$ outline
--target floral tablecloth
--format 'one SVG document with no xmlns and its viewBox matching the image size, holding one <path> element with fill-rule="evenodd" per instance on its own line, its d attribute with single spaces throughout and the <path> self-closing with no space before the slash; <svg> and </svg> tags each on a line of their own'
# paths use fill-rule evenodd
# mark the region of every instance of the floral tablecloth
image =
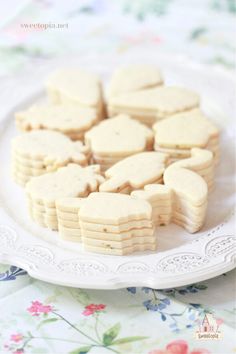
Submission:
<svg viewBox="0 0 236 354">
<path fill-rule="evenodd" d="M 101 354 L 110 352 L 136 354 L 184 354 L 217 353 L 228 354 L 236 352 L 235 333 L 235 270 L 208 281 L 179 288 L 159 291 L 147 288 L 130 288 L 112 291 L 73 289 L 49 284 L 30 278 L 25 271 L 13 266 L 0 265 L 0 353 L 65 353 L 78 354 L 87 353 Z M 157 50 L 184 55 L 195 61 L 230 71 L 235 76 L 235 24 L 236 4 L 235 0 L 147 0 L 134 1 L 128 0 L 107 1 L 103 0 L 83 1 L 29 0 L 13 0 L 0 3 L 0 92 L 6 84 L 13 85 L 15 80 L 30 67 L 39 67 L 53 58 L 63 55 L 94 55 L 98 53 L 115 53 L 118 57 L 135 47 L 142 49 L 146 45 L 152 45 Z M 203 326 L 214 326 L 217 338 L 200 339 L 198 335 Z"/>
</svg>

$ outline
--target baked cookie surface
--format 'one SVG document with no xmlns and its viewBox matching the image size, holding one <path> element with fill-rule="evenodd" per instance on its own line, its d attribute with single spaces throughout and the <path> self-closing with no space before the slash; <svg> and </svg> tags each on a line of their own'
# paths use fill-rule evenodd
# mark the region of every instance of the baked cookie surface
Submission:
<svg viewBox="0 0 236 354">
<path fill-rule="evenodd" d="M 136 154 L 126 158 L 119 162 L 114 165 L 105 172 L 105 175 L 107 179 L 105 182 L 100 185 L 99 190 L 103 192 L 118 192 L 122 193 L 124 188 L 129 188 L 129 193 L 133 190 L 143 188 L 146 184 L 155 183 L 160 183 L 168 160 L 168 155 L 160 153 L 152 152 L 145 152 Z"/>
<path fill-rule="evenodd" d="M 113 74 L 109 83 L 108 90 L 108 99 L 112 97 L 112 96 L 116 96 L 127 92 L 131 92 L 149 88 L 155 87 L 163 84 L 163 79 L 159 69 L 154 66 L 141 64 L 135 64 L 131 66 L 122 67 L 116 70 Z"/>
<path fill-rule="evenodd" d="M 92 108 L 86 107 L 81 107 L 74 104 L 63 104 L 59 105 L 47 104 L 38 104 L 30 107 L 26 110 L 15 113 L 16 123 L 17 127 L 22 131 L 26 131 L 42 129 L 58 131 L 65 134 L 69 137 L 73 138 L 78 137 L 77 141 L 78 140 L 83 138 L 85 132 L 93 126 L 97 121 L 97 117 L 96 110 Z"/>
<path fill-rule="evenodd" d="M 109 100 L 108 111 L 110 116 L 119 113 L 125 113 L 145 124 L 150 126 L 159 120 L 170 116 L 179 112 L 182 112 L 190 110 L 199 106 L 199 96 L 195 93 L 185 88 L 168 86 L 160 86 L 160 87 L 132 92 L 113 97 Z"/>
</svg>

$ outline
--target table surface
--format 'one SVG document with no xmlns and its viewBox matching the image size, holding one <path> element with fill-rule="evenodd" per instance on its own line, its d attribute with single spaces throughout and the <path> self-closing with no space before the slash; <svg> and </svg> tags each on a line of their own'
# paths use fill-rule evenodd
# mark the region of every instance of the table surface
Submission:
<svg viewBox="0 0 236 354">
<path fill-rule="evenodd" d="M 25 271 L 13 266 L 0 265 L 0 353 L 65 353 L 80 354 L 84 353 L 101 354 L 111 352 L 120 353 L 175 354 L 232 353 L 236 352 L 235 333 L 235 270 L 208 281 L 180 288 L 159 291 L 147 288 L 130 288 L 112 291 L 90 290 L 66 288 L 49 284 L 30 278 Z M 0 43 L 0 90 L 7 85 L 13 87 L 15 81 L 30 67 L 43 65 L 51 59 L 63 55 L 90 55 L 102 53 L 112 53 L 119 56 L 134 48 L 141 49 L 150 44 L 157 50 L 183 55 L 195 61 L 230 72 L 235 76 L 235 24 L 236 4 L 235 0 L 144 0 L 136 1 L 122 0 L 112 1 L 98 0 L 88 1 L 12 0 L 0 5 L 0 26 L 1 30 Z M 204 318 L 207 324 L 218 328 L 219 339 L 198 340 L 196 334 Z"/>
</svg>

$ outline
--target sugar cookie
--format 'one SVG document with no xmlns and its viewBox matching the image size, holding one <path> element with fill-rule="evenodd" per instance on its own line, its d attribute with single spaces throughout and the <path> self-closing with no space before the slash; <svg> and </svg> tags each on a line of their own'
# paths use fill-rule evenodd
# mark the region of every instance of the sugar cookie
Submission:
<svg viewBox="0 0 236 354">
<path fill-rule="evenodd" d="M 166 118 L 176 113 L 181 112 L 188 111 L 199 106 L 199 96 L 195 93 L 185 88 L 177 87 L 160 86 L 160 87 L 136 91 L 134 92 L 129 92 L 113 97 L 109 100 L 108 111 L 110 117 L 116 114 L 125 113 L 145 124 L 151 126 L 160 119 Z"/>
<path fill-rule="evenodd" d="M 155 66 L 140 64 L 134 64 L 131 66 L 121 67 L 114 72 L 111 78 L 108 89 L 108 98 L 122 94 L 127 92 L 131 92 L 149 88 L 155 87 L 163 84 L 163 80 L 160 71 Z"/>
<path fill-rule="evenodd" d="M 171 158 L 173 157 L 184 158 L 191 156 L 191 148 L 195 147 L 207 149 L 211 150 L 216 158 L 218 158 L 219 152 L 219 129 L 209 120 L 205 116 L 198 108 L 189 112 L 180 113 L 161 121 L 157 122 L 153 127 L 155 134 L 155 150 L 157 151 L 169 153 Z"/>
<path fill-rule="evenodd" d="M 33 177 L 26 185 L 26 194 L 30 201 L 35 221 L 37 222 L 40 215 L 46 225 L 50 228 L 52 223 L 57 226 L 57 218 L 51 212 L 56 210 L 56 201 L 61 198 L 76 197 L 85 197 L 90 193 L 98 190 L 99 184 L 103 182 L 104 178 L 99 173 L 99 166 L 94 166 L 92 165 L 84 168 L 76 164 L 69 164 L 68 166 L 60 168 L 54 172 L 45 174 L 38 177 Z M 62 226 L 74 228 L 78 225 L 78 222 L 64 218 L 60 218 L 60 222 Z M 39 211 L 38 205 L 43 206 L 45 211 Z M 48 212 L 48 208 L 50 208 L 50 215 Z"/>
<path fill-rule="evenodd" d="M 65 166 L 70 163 L 76 163 L 83 166 L 87 165 L 89 154 L 89 149 L 79 141 L 73 142 L 66 136 L 63 134 L 55 131 L 45 130 L 33 130 L 35 131 L 28 132 L 18 136 L 12 140 L 12 165 L 13 175 L 16 182 L 22 182 L 23 184 L 28 181 L 31 177 L 55 170 L 60 167 Z"/>
<path fill-rule="evenodd" d="M 102 119 L 103 109 L 103 103 L 101 85 L 100 80 L 97 76 L 86 71 L 87 70 L 76 68 L 78 69 L 61 69 L 51 74 L 48 78 L 46 82 L 46 86 L 49 98 L 53 104 L 70 103 L 76 104 L 83 107 L 88 107 L 96 109 L 98 119 Z"/>
<path fill-rule="evenodd" d="M 78 140 L 77 138 L 83 139 L 84 133 L 92 127 L 97 121 L 97 115 L 95 109 L 85 107 L 81 107 L 74 104 L 63 104 L 59 105 L 45 104 L 37 104 L 30 107 L 26 110 L 15 113 L 16 124 L 19 129 L 23 131 L 37 130 L 40 129 L 53 130 L 58 131 L 68 136 L 73 140 Z"/>
<path fill-rule="evenodd" d="M 156 237 L 154 234 L 154 228 L 152 222 L 152 209 L 149 203 L 145 201 L 136 199 L 123 194 L 111 193 L 92 193 L 86 198 L 86 202 L 82 205 L 79 212 L 79 216 L 83 245 L 85 250 L 95 252 L 108 254 L 121 255 L 127 254 L 139 250 L 156 250 Z M 145 228 L 140 227 L 141 220 L 149 222 L 148 235 Z M 122 225 L 125 225 L 125 229 L 122 230 Z"/>
<path fill-rule="evenodd" d="M 103 192 L 120 192 L 124 187 L 129 187 L 133 190 L 143 188 L 146 184 L 155 183 L 159 183 L 162 181 L 162 177 L 168 158 L 168 156 L 164 154 L 155 152 L 143 152 L 129 157 L 117 163 L 105 172 L 106 181 L 100 185 L 99 190 Z"/>
<path fill-rule="evenodd" d="M 91 148 L 94 163 L 99 163 L 104 170 L 110 167 L 115 163 L 126 157 L 143 151 L 152 149 L 153 143 L 153 132 L 144 125 L 132 119 L 126 115 L 119 115 L 119 116 L 109 119 L 103 121 L 85 134 L 85 142 Z"/>
</svg>

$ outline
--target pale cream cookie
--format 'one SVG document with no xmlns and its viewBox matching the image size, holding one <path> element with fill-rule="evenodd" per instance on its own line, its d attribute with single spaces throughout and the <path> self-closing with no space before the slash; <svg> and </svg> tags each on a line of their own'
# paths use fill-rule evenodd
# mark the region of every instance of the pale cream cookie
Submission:
<svg viewBox="0 0 236 354">
<path fill-rule="evenodd" d="M 204 148 L 208 144 L 209 140 L 219 134 L 218 128 L 203 115 L 200 110 L 197 109 L 190 112 L 186 112 L 177 114 L 169 118 L 156 123 L 153 127 L 155 134 L 155 142 L 160 146 L 168 148 L 177 149 L 188 149 L 193 147 L 197 147 Z"/>
<path fill-rule="evenodd" d="M 28 198 L 27 197 L 28 201 L 27 199 L 29 209 L 37 213 L 40 213 L 45 214 L 49 216 L 53 216 L 53 217 L 57 218 L 57 212 L 55 208 L 51 207 L 51 208 L 33 201 Z"/>
<path fill-rule="evenodd" d="M 67 197 L 86 197 L 90 193 L 97 190 L 99 186 L 105 179 L 97 172 L 98 166 L 94 166 L 82 167 L 76 164 L 69 164 L 68 166 L 60 168 L 57 171 L 50 173 L 37 177 L 32 178 L 26 185 L 26 192 L 29 197 L 33 200 L 41 203 L 50 207 L 55 207 L 55 203 L 57 199 Z"/>
<path fill-rule="evenodd" d="M 129 247 L 125 247 L 121 249 L 115 248 L 108 244 L 107 245 L 106 247 L 98 247 L 85 244 L 84 243 L 84 247 L 85 251 L 97 253 L 112 255 L 121 256 L 127 255 L 132 253 L 142 251 L 142 252 L 147 250 L 154 251 L 156 250 L 156 243 L 146 243 L 142 244 L 133 244 L 133 246 Z"/>
<path fill-rule="evenodd" d="M 130 221 L 136 221 L 143 220 L 151 221 L 151 215 L 152 211 L 151 207 L 148 202 L 137 200 L 127 195 L 115 193 L 91 193 L 86 200 L 86 202 L 81 206 L 79 215 L 81 222 L 85 222 L 102 224 L 107 225 L 119 225 L 123 223 L 127 223 Z"/>
<path fill-rule="evenodd" d="M 23 111 L 17 112 L 15 114 L 16 124 L 19 129 L 26 131 L 42 129 L 59 131 L 74 140 L 79 140 L 76 138 L 83 138 L 85 132 L 91 128 L 97 121 L 97 114 L 95 109 L 73 105 L 63 104 L 59 105 L 47 104 L 36 104 Z"/>
<path fill-rule="evenodd" d="M 105 172 L 106 181 L 100 185 L 99 190 L 102 192 L 119 192 L 125 187 L 129 186 L 133 190 L 143 188 L 147 184 L 153 183 L 157 183 L 162 178 L 168 158 L 168 156 L 164 154 L 155 152 L 143 152 L 129 157 L 117 163 Z"/>
<path fill-rule="evenodd" d="M 128 254 L 140 249 L 156 250 L 156 237 L 154 234 L 154 228 L 152 224 L 152 210 L 150 204 L 145 201 L 136 199 L 123 194 L 111 193 L 91 193 L 88 197 L 79 212 L 79 216 L 82 238 L 82 242 L 85 250 L 94 252 L 119 255 Z M 150 227 L 141 226 L 143 220 Z"/>
<path fill-rule="evenodd" d="M 153 143 L 153 132 L 148 128 L 132 119 L 126 115 L 118 115 L 120 116 L 105 120 L 85 134 L 85 141 L 88 146 L 90 146 L 92 152 L 98 157 L 102 158 L 108 157 L 112 158 L 123 157 L 150 149 Z"/>
<path fill-rule="evenodd" d="M 152 184 L 145 186 L 143 190 L 136 190 L 131 193 L 132 197 L 148 201 L 152 207 L 152 214 L 154 225 L 168 225 L 171 221 L 183 227 L 191 233 L 200 230 L 204 223 L 207 209 L 207 202 L 208 192 L 207 185 L 203 178 L 194 171 L 189 170 L 180 166 L 171 165 L 164 171 L 164 185 Z M 205 166 L 210 154 L 206 154 L 201 160 L 197 158 L 194 165 L 192 160 L 188 166 Z M 194 151 L 199 158 L 199 148 Z"/>
<path fill-rule="evenodd" d="M 77 237 L 81 242 L 81 232 L 80 227 L 73 228 L 67 227 L 65 227 L 59 224 L 58 226 L 59 234 L 63 239 L 67 239 L 67 235 L 69 239 L 71 237 Z"/>
<path fill-rule="evenodd" d="M 12 151 L 11 158 L 12 161 L 18 166 L 22 166 L 22 168 L 27 167 L 25 168 L 38 169 L 43 169 L 47 168 L 47 164 L 39 160 L 31 159 L 26 157 L 22 157 L 22 156 Z"/>
<path fill-rule="evenodd" d="M 69 212 L 65 212 L 58 210 L 57 209 L 57 214 L 58 220 L 77 221 L 76 222 L 80 221 L 79 220 L 78 215 L 78 211 L 77 213 Z"/>
<path fill-rule="evenodd" d="M 86 230 L 99 232 L 104 233 L 112 233 L 117 234 L 130 231 L 136 232 L 137 231 L 145 229 L 145 230 L 149 229 L 149 232 L 146 233 L 147 236 L 150 232 L 152 234 L 153 229 L 153 224 L 152 220 L 148 220 L 144 219 L 140 220 L 132 220 L 128 222 L 121 223 L 118 225 L 114 225 L 89 222 L 84 221 L 80 219 L 80 225 L 86 229 Z"/>
<path fill-rule="evenodd" d="M 160 87 L 125 93 L 118 96 L 115 96 L 110 99 L 108 107 L 109 116 L 116 114 L 125 113 L 147 125 L 151 125 L 159 120 L 170 116 L 176 113 L 181 112 L 188 111 L 199 106 L 199 96 L 195 93 L 185 88 L 177 87 L 160 86 Z"/>
<path fill-rule="evenodd" d="M 152 207 L 152 213 L 153 221 L 155 225 L 167 225 L 170 223 L 172 216 L 172 192 L 170 188 L 164 185 L 158 184 L 145 185 L 144 190 L 138 190 L 131 192 L 131 196 L 148 201 Z"/>
<path fill-rule="evenodd" d="M 69 104 L 73 103 L 83 107 L 91 107 L 96 109 L 99 120 L 103 113 L 104 108 L 103 105 L 102 92 L 100 79 L 95 75 L 81 68 L 82 69 L 76 68 L 78 69 L 61 69 L 51 74 L 48 78 L 46 82 L 46 86 L 49 98 L 53 104 Z"/>
<path fill-rule="evenodd" d="M 47 130 L 37 130 L 25 133 L 18 136 L 12 140 L 12 148 L 14 153 L 23 158 L 38 161 L 46 165 L 46 166 L 51 165 L 62 166 L 67 164 L 71 162 L 74 162 L 82 165 L 86 165 L 87 163 L 86 153 L 88 148 L 83 145 L 80 141 L 76 142 L 73 142 L 67 137 L 65 135 L 58 132 Z"/>
<path fill-rule="evenodd" d="M 120 249 L 122 250 L 128 247 L 132 247 L 134 245 L 132 244 L 139 245 L 139 243 L 142 247 L 143 243 L 143 237 L 129 237 L 131 238 L 120 240 L 104 240 L 93 238 L 84 238 L 83 240 L 83 244 L 86 250 L 86 246 L 100 247 L 105 248 L 116 249 Z M 156 249 L 156 237 L 150 237 L 146 236 L 144 241 L 148 244 L 152 244 Z"/>
<path fill-rule="evenodd" d="M 58 212 L 73 213 L 78 213 L 79 210 L 82 204 L 83 202 L 84 204 L 84 198 L 61 198 L 56 200 L 56 208 Z M 98 168 L 93 172 L 99 173 L 99 168 Z"/>
<path fill-rule="evenodd" d="M 128 92 L 136 91 L 149 88 L 155 87 L 163 84 L 163 80 L 159 69 L 154 66 L 142 64 L 133 64 L 128 66 L 119 68 L 114 72 L 111 78 L 110 82 L 108 86 L 108 98 L 122 94 Z"/>
<path fill-rule="evenodd" d="M 197 147 L 199 148 L 208 149 L 212 151 L 214 155 L 218 151 L 219 145 L 219 130 L 198 108 L 189 112 L 180 113 L 161 121 L 157 122 L 153 127 L 155 134 L 155 143 L 154 147 L 156 151 L 169 153 L 171 158 L 185 158 L 191 156 L 191 148 Z M 187 156 L 187 149 L 189 152 L 189 156 Z M 214 140 L 214 145 L 210 144 Z"/>
<path fill-rule="evenodd" d="M 80 228 L 73 229 L 71 228 L 64 227 L 59 224 L 58 223 L 58 228 L 60 239 L 65 240 L 63 241 L 77 242 L 81 242 L 82 238 L 81 237 L 81 232 Z"/>
<path fill-rule="evenodd" d="M 78 211 L 79 207 L 82 203 L 82 198 L 76 198 L 77 196 L 86 197 L 90 192 L 98 190 L 99 183 L 105 180 L 99 173 L 100 171 L 99 166 L 93 165 L 83 168 L 81 166 L 74 164 L 70 164 L 67 166 L 59 169 L 53 173 L 48 173 L 41 176 L 32 178 L 26 185 L 26 190 L 30 214 L 34 221 L 38 223 L 54 230 L 57 230 L 59 225 L 70 229 L 80 229 L 79 222 Z M 60 210 L 62 203 L 68 206 L 68 202 L 72 208 L 77 206 L 76 212 L 72 212 Z M 62 239 L 66 239 L 66 235 L 63 235 Z M 77 199 L 76 202 L 71 201 L 73 199 Z M 58 205 L 58 209 L 56 209 L 56 205 Z"/>
<path fill-rule="evenodd" d="M 154 230 L 151 226 L 147 228 L 143 227 L 144 228 L 136 228 L 124 230 L 122 231 L 120 230 L 116 232 L 112 232 L 108 231 L 105 232 L 101 231 L 91 230 L 86 228 L 86 240 L 91 239 L 96 239 L 100 240 L 107 241 L 114 239 L 117 241 L 121 241 L 129 239 L 132 237 L 140 237 L 142 238 L 144 233 L 147 237 L 153 237 L 154 235 Z"/>
<path fill-rule="evenodd" d="M 25 176 L 38 176 L 44 173 L 45 173 L 45 168 L 35 168 L 32 166 L 25 166 L 14 160 L 13 162 L 12 160 L 12 164 L 11 168 L 12 172 L 20 173 L 21 174 Z"/>
<path fill-rule="evenodd" d="M 164 183 L 170 188 L 174 190 L 179 199 L 182 199 L 190 202 L 194 206 L 198 206 L 203 204 L 207 199 L 208 193 L 207 189 L 207 185 L 203 178 L 194 172 L 185 168 L 175 168 L 171 166 L 165 170 L 164 175 Z"/>
<path fill-rule="evenodd" d="M 155 141 L 154 148 L 154 150 L 159 152 L 166 153 L 170 155 L 172 159 L 174 159 L 178 160 L 182 158 L 186 158 L 190 157 L 191 153 L 189 149 L 178 149 L 172 148 L 174 149 L 159 146 Z"/>
<path fill-rule="evenodd" d="M 170 166 L 165 170 L 164 177 L 164 182 L 167 186 L 173 190 L 174 199 L 174 205 L 172 213 L 172 221 L 186 228 L 190 232 L 195 232 L 200 230 L 204 223 L 206 214 L 206 210 L 208 195 L 208 188 L 206 183 L 202 177 L 197 174 L 197 173 L 182 167 L 174 167 Z M 194 209 L 195 213 L 192 213 Z M 198 213 L 195 211 L 198 210 Z"/>
<path fill-rule="evenodd" d="M 178 168 L 181 167 L 189 169 L 195 172 L 201 176 L 206 182 L 208 185 L 208 190 L 210 189 L 211 191 L 214 181 L 214 171 L 215 169 L 214 156 L 212 152 L 208 150 L 196 148 L 192 148 L 194 149 L 191 149 L 191 157 L 190 157 L 186 159 L 182 159 L 176 162 L 171 165 L 172 169 L 174 167 Z"/>
</svg>

